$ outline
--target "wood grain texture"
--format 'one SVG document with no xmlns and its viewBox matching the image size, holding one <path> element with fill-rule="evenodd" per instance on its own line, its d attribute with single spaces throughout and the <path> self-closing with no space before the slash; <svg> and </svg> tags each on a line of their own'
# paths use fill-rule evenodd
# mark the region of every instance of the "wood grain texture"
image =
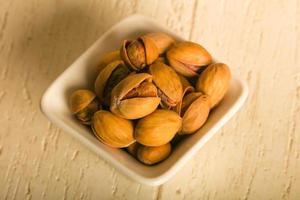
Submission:
<svg viewBox="0 0 300 200">
<path fill-rule="evenodd" d="M 163 1 L 133 0 L 129 1 L 111 0 L 102 1 L 90 0 L 55 0 L 51 1 L 29 0 L 25 1 L 17 0 L 8 1 L 0 0 L 0 164 L 0 199 L 164 199 L 300 199 L 300 35 L 300 0 L 281 1 L 277 0 L 217 0 Z M 186 38 L 203 44 L 213 55 L 229 65 L 233 72 L 248 82 L 250 93 L 245 106 L 175 177 L 160 187 L 145 186 L 131 181 L 68 135 L 52 125 L 39 111 L 39 101 L 42 94 L 52 81 L 104 32 L 115 23 L 132 13 L 139 13 L 153 18 Z"/>
</svg>

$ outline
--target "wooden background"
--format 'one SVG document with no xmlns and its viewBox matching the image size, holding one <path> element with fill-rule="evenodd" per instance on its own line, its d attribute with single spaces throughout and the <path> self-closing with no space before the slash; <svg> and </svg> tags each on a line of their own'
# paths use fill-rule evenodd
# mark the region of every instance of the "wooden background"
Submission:
<svg viewBox="0 0 300 200">
<path fill-rule="evenodd" d="M 168 199 L 300 199 L 300 35 L 300 0 L 189 0 L 140 0 L 108 0 L 104 1 L 88 0 L 0 0 L 0 199 Z M 42 94 L 52 81 L 62 72 L 102 34 L 118 21 L 134 13 L 138 13 L 151 17 L 190 40 L 201 43 L 216 57 L 230 65 L 233 72 L 247 81 L 250 91 L 249 97 L 244 107 L 177 175 L 164 185 L 157 187 L 144 186 L 130 180 L 69 136 L 51 124 L 39 111 L 39 101 Z"/>
</svg>

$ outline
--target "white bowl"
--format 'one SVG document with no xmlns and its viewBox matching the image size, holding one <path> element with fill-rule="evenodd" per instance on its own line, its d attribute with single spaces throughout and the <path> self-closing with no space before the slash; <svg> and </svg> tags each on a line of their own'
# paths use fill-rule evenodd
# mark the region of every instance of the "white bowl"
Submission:
<svg viewBox="0 0 300 200">
<path fill-rule="evenodd" d="M 117 169 L 129 177 L 141 183 L 151 185 L 159 185 L 165 182 L 173 176 L 196 152 L 200 150 L 203 146 L 240 108 L 246 100 L 248 94 L 247 85 L 236 77 L 233 77 L 229 90 L 220 105 L 210 113 L 209 119 L 203 127 L 195 134 L 189 136 L 182 142 L 177 145 L 168 159 L 161 163 L 151 167 L 143 165 L 123 150 L 111 148 L 103 144 L 96 139 L 88 128 L 80 124 L 72 116 L 68 104 L 68 98 L 71 92 L 80 88 L 93 88 L 93 84 L 96 77 L 96 68 L 103 54 L 112 50 L 118 49 L 123 39 L 134 38 L 144 33 L 157 31 L 164 32 L 173 36 L 180 41 L 184 39 L 144 16 L 134 15 L 125 19 L 114 26 L 104 34 L 68 68 L 54 81 L 44 94 L 41 100 L 41 110 L 53 123 L 79 140 L 97 154 L 110 163 Z"/>
</svg>

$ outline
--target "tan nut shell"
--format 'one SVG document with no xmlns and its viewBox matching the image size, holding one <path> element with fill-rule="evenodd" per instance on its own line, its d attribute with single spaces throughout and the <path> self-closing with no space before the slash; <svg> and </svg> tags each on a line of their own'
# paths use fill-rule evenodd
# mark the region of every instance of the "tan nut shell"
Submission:
<svg viewBox="0 0 300 200">
<path fill-rule="evenodd" d="M 81 89 L 73 92 L 70 97 L 69 101 L 72 114 L 75 114 L 80 111 L 87 107 L 95 98 L 96 96 L 92 91 L 83 89 Z"/>
<path fill-rule="evenodd" d="M 216 106 L 222 99 L 226 93 L 228 89 L 231 77 L 231 75 L 230 70 L 226 64 L 220 63 L 214 63 L 216 64 L 212 64 L 205 69 L 200 76 L 196 84 L 196 90 L 204 93 L 210 96 L 211 102 L 210 108 L 211 107 L 212 108 Z"/>
<path fill-rule="evenodd" d="M 154 112 L 147 116 L 139 120 L 136 126 L 135 131 L 135 138 L 139 143 L 144 145 L 147 146 L 160 146 L 166 144 L 172 140 L 172 139 L 181 127 L 182 119 L 176 112 L 168 110 L 158 109 L 154 111 Z"/>
<path fill-rule="evenodd" d="M 103 92 L 105 88 L 107 82 L 111 74 L 120 64 L 124 64 L 125 63 L 121 60 L 117 60 L 110 63 L 99 73 L 97 77 L 94 85 L 95 91 L 101 102 L 103 102 Z"/>
<path fill-rule="evenodd" d="M 164 160 L 170 155 L 171 151 L 171 147 L 170 143 L 168 143 L 166 144 L 161 146 L 153 147 L 141 146 L 138 148 L 137 155 L 138 159 L 143 163 L 148 165 L 152 165 L 162 161 Z"/>
<path fill-rule="evenodd" d="M 103 69 L 110 63 L 116 60 L 120 60 L 121 59 L 120 55 L 120 51 L 119 50 L 115 50 L 105 54 L 100 61 L 100 62 L 97 68 L 98 69 L 98 73 Z"/>
<path fill-rule="evenodd" d="M 189 93 L 183 100 L 183 107 L 184 111 L 183 116 L 182 129 L 180 133 L 178 134 L 191 134 L 195 132 L 200 128 L 201 128 L 206 121 L 208 117 L 210 108 L 210 105 L 209 96 L 201 93 Z"/>
<path fill-rule="evenodd" d="M 170 106 L 176 106 L 181 100 L 182 95 L 183 91 L 181 82 L 179 77 L 175 71 L 172 68 L 165 64 L 161 62 L 155 62 L 149 67 L 149 71 L 153 78 L 153 81 L 158 88 L 164 93 L 164 95 L 172 101 L 172 103 L 170 103 L 164 102 Z"/>
<path fill-rule="evenodd" d="M 132 74 L 128 76 L 124 79 L 112 90 L 110 110 L 117 115 L 124 118 L 129 119 L 136 119 L 141 118 L 153 112 L 158 106 L 160 102 L 160 97 L 138 97 L 127 99 L 122 99 L 128 92 L 137 87 L 144 81 L 148 81 L 151 82 L 152 78 L 151 74 L 143 73 L 138 74 Z"/>
<path fill-rule="evenodd" d="M 159 54 L 158 50 L 155 44 L 151 38 L 148 38 L 143 36 L 138 39 L 143 43 L 145 49 L 146 59 L 146 64 L 149 65 L 155 61 L 158 58 Z M 127 65 L 129 65 L 132 69 L 136 70 L 140 70 L 140 69 L 133 65 L 128 56 L 127 51 L 127 46 L 132 42 L 128 40 L 124 40 L 121 47 L 120 51 L 120 55 L 121 57 Z"/>
<path fill-rule="evenodd" d="M 164 33 L 158 32 L 152 32 L 154 33 L 149 33 L 143 36 L 150 39 L 151 39 L 156 46 L 158 50 L 158 53 L 161 54 L 165 53 L 174 43 L 175 42 L 173 38 L 170 36 Z"/>
<path fill-rule="evenodd" d="M 133 133 L 134 129 L 133 124 L 131 121 L 121 118 L 115 115 L 108 111 L 107 111 L 102 110 L 95 113 L 93 119 L 92 125 L 92 129 L 96 137 L 102 142 L 107 145 L 111 147 L 117 148 L 121 148 L 126 147 L 135 142 L 134 138 L 133 137 Z"/>
<path fill-rule="evenodd" d="M 195 89 L 194 88 L 188 81 L 186 78 L 181 75 L 179 75 L 180 80 L 183 88 L 183 92 L 182 95 L 181 100 L 173 110 L 177 112 L 180 116 L 181 114 L 182 101 L 185 95 L 191 93 L 192 91 L 193 93 Z"/>
<path fill-rule="evenodd" d="M 212 58 L 211 56 L 205 48 L 198 44 L 191 42 L 179 42 L 174 45 L 167 53 L 167 58 L 169 62 L 170 65 L 179 73 L 185 76 L 189 77 L 196 76 L 197 74 L 197 70 L 211 63 L 212 62 Z"/>
</svg>

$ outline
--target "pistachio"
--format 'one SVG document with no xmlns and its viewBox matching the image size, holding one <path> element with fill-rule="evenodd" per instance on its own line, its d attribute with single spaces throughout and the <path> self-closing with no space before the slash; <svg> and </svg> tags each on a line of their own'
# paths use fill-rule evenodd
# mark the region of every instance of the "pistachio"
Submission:
<svg viewBox="0 0 300 200">
<path fill-rule="evenodd" d="M 130 121 L 117 116 L 108 111 L 107 111 L 102 110 L 95 113 L 92 122 L 92 129 L 96 137 L 102 142 L 107 145 L 111 147 L 118 148 L 128 147 L 131 144 L 135 142 L 134 138 L 133 137 L 134 128 L 133 127 L 133 123 Z"/>
<path fill-rule="evenodd" d="M 192 77 L 197 75 L 197 71 L 204 67 L 204 66 L 208 65 L 212 62 L 212 58 L 211 56 L 205 48 L 198 44 L 191 42 L 179 42 L 174 45 L 167 53 L 167 58 L 170 65 L 179 73 L 183 75 L 188 77 Z"/>
<path fill-rule="evenodd" d="M 171 147 L 170 143 L 168 143 L 161 146 L 153 147 L 141 146 L 139 147 L 137 152 L 137 156 L 140 161 L 145 164 L 150 165 L 156 164 L 164 160 L 170 155 L 171 151 Z"/>
<path fill-rule="evenodd" d="M 94 85 L 95 89 L 95 91 L 100 100 L 104 105 L 109 106 L 111 97 L 111 92 L 114 87 L 131 72 L 127 66 L 125 65 L 123 61 L 119 60 L 115 61 L 114 61 L 106 66 L 98 75 Z"/>
<path fill-rule="evenodd" d="M 163 106 L 166 107 L 173 107 L 177 105 L 180 101 L 182 96 L 182 85 L 179 77 L 173 69 L 167 65 L 161 62 L 156 62 L 151 65 L 150 64 L 149 71 L 150 73 L 153 77 L 153 81 L 157 87 L 158 89 L 158 93 L 161 98 Z"/>
<path fill-rule="evenodd" d="M 164 33 L 158 32 L 152 32 L 154 33 L 149 33 L 143 36 L 150 39 L 151 39 L 156 46 L 159 54 L 164 54 L 174 43 L 175 42 L 173 38 L 170 36 Z"/>
<path fill-rule="evenodd" d="M 196 90 L 204 93 L 210 96 L 210 103 L 211 101 L 210 108 L 211 108 L 215 107 L 223 98 L 226 93 L 228 89 L 231 77 L 230 69 L 229 68 L 226 64 L 220 63 L 216 63 L 210 65 L 203 71 L 198 80 L 196 84 Z"/>
<path fill-rule="evenodd" d="M 76 90 L 71 94 L 70 99 L 70 105 L 72 114 L 74 114 L 77 119 L 83 124 L 88 125 L 91 123 L 91 119 L 94 113 L 98 110 L 100 105 L 99 104 L 95 94 L 91 91 L 87 90 Z"/>
<path fill-rule="evenodd" d="M 182 107 L 182 112 L 181 110 L 183 122 L 182 123 L 182 129 L 180 133 L 178 134 L 191 134 L 195 132 L 200 128 L 201 128 L 206 121 L 208 117 L 210 108 L 210 101 L 209 96 L 204 94 L 200 92 L 194 92 L 185 96 L 183 100 Z"/>
<path fill-rule="evenodd" d="M 154 111 L 154 112 L 138 121 L 135 130 L 135 138 L 139 143 L 144 145 L 147 146 L 160 146 L 166 144 L 172 140 L 172 139 L 181 127 L 182 119 L 176 112 L 168 110 L 158 109 Z"/>
<path fill-rule="evenodd" d="M 141 73 L 137 74 L 132 74 L 123 79 L 112 91 L 112 94 L 110 110 L 115 114 L 121 117 L 128 119 L 136 119 L 141 118 L 153 112 L 158 106 L 160 102 L 160 99 L 157 94 L 157 89 L 152 82 L 152 75 L 145 73 Z"/>
<path fill-rule="evenodd" d="M 194 88 L 189 82 L 186 78 L 181 75 L 179 75 L 180 80 L 183 88 L 183 92 L 181 97 L 181 101 L 173 108 L 174 112 L 175 110 L 180 116 L 181 114 L 182 101 L 185 95 L 189 93 L 194 92 Z"/>
<path fill-rule="evenodd" d="M 133 69 L 137 71 L 139 71 L 143 69 L 146 65 L 150 65 L 152 63 L 158 58 L 159 54 L 158 50 L 155 44 L 151 38 L 145 37 L 142 36 L 136 40 L 132 41 L 124 40 L 124 41 L 120 50 L 120 55 L 124 62 L 128 65 Z"/>
</svg>

